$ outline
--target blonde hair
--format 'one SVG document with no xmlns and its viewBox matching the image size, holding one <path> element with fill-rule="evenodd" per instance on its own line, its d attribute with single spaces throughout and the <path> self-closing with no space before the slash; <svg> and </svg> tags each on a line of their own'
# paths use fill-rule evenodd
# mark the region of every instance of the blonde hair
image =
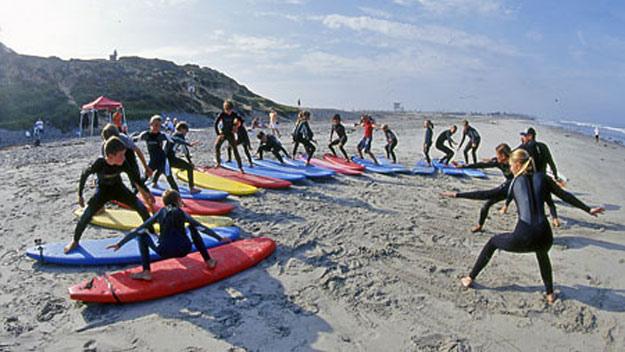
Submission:
<svg viewBox="0 0 625 352">
<path fill-rule="evenodd" d="M 304 118 L 304 111 L 300 111 L 298 114 L 296 122 L 298 123 L 299 122 L 303 120 Z"/>
<path fill-rule="evenodd" d="M 533 158 L 531 158 L 529 154 L 526 150 L 522 149 L 516 149 L 511 153 L 510 158 L 510 163 L 522 163 L 523 165 L 519 171 L 515 175 L 515 178 L 523 174 L 530 173 L 535 169 L 535 166 Z"/>
</svg>

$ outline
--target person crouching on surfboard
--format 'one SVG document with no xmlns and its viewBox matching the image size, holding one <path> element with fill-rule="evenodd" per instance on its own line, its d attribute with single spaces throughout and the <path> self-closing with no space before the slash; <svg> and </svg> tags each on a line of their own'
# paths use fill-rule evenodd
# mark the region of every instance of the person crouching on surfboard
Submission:
<svg viewBox="0 0 625 352">
<path fill-rule="evenodd" d="M 86 207 L 77 224 L 75 229 L 73 241 L 63 249 L 66 254 L 77 248 L 81 237 L 87 225 L 96 211 L 100 210 L 109 201 L 114 200 L 127 205 L 139 213 L 144 220 L 150 219 L 150 215 L 145 205 L 122 183 L 121 172 L 125 172 L 142 195 L 147 204 L 154 204 L 154 198 L 141 180 L 136 170 L 131 168 L 125 160 L 126 146 L 118 137 L 110 137 L 104 145 L 105 157 L 99 157 L 81 174 L 78 191 L 78 202 L 80 206 L 84 206 L 83 190 L 88 177 L 92 174 L 97 174 L 97 187 L 95 192 L 88 202 Z"/>
<path fill-rule="evenodd" d="M 116 244 L 106 246 L 107 249 L 119 250 L 122 246 L 133 238 L 138 237 L 142 263 L 143 271 L 129 275 L 134 279 L 148 281 L 152 280 L 149 250 L 150 248 L 163 258 L 185 257 L 191 250 L 192 246 L 185 230 L 185 223 L 189 223 L 188 227 L 193 243 L 200 252 L 209 269 L 213 269 L 217 265 L 217 260 L 210 257 L 198 230 L 222 242 L 231 242 L 230 238 L 222 238 L 210 229 L 205 227 L 180 208 L 184 205 L 179 193 L 171 188 L 164 192 L 162 197 L 165 207 L 162 208 L 140 226 L 130 232 Z M 160 226 L 160 233 L 157 246 L 147 232 L 147 229 L 157 222 Z"/>
</svg>

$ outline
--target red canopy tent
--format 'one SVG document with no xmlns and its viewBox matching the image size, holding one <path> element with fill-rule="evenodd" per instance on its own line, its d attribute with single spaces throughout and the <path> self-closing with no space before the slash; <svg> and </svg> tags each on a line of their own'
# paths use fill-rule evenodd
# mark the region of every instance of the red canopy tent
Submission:
<svg viewBox="0 0 625 352">
<path fill-rule="evenodd" d="M 99 110 L 103 110 L 107 111 L 109 118 L 109 122 L 111 119 L 111 111 L 114 109 L 121 109 L 123 118 L 123 128 L 125 131 L 126 123 L 126 118 L 124 109 L 122 103 L 115 101 L 104 96 L 100 96 L 91 102 L 86 104 L 82 106 L 80 117 L 80 134 L 82 137 L 83 120 L 85 115 L 88 115 L 89 121 L 90 130 L 90 134 L 93 135 L 94 119 L 94 115 L 95 111 Z"/>
</svg>

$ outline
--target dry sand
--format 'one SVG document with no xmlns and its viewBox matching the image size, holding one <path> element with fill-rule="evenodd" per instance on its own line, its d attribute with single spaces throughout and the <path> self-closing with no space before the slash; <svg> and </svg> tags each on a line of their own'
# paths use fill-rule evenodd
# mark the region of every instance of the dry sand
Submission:
<svg viewBox="0 0 625 352">
<path fill-rule="evenodd" d="M 69 300 L 66 287 L 99 274 L 121 270 L 123 266 L 91 267 L 42 266 L 23 255 L 37 237 L 47 242 L 70 241 L 75 224 L 76 190 L 80 171 L 98 154 L 100 141 L 96 138 L 51 143 L 35 149 L 12 148 L 0 152 L 0 199 L 0 282 L 1 350 L 92 351 L 131 350 L 148 351 L 396 351 L 536 351 L 615 351 L 625 349 L 625 231 L 623 207 L 624 148 L 614 144 L 595 144 L 586 137 L 538 126 L 538 139 L 549 143 L 559 169 L 571 179 L 567 188 L 590 205 L 605 205 L 607 213 L 597 218 L 557 201 L 563 226 L 553 231 L 555 239 L 551 253 L 555 285 L 560 297 L 552 307 L 542 297 L 543 286 L 534 254 L 497 253 L 478 279 L 476 289 L 463 289 L 458 279 L 468 273 L 481 248 L 491 235 L 512 230 L 516 221 L 515 208 L 500 216 L 493 207 L 484 234 L 471 234 L 468 229 L 476 223 L 481 201 L 440 198 L 439 192 L 492 188 L 504 180 L 497 170 L 489 171 L 489 180 L 454 178 L 440 174 L 435 177 L 366 175 L 361 177 L 338 176 L 322 181 L 305 181 L 283 191 L 261 190 L 257 195 L 230 199 L 238 208 L 231 214 L 245 237 L 269 236 L 277 242 L 277 251 L 256 267 L 214 285 L 160 300 L 128 305 L 86 304 Z M 495 145 L 505 141 L 514 147 L 520 143 L 518 133 L 531 122 L 474 117 L 471 121 L 484 137 L 479 157 L 493 156 Z M 406 115 L 383 120 L 399 135 L 399 160 L 410 166 L 421 157 L 422 117 Z M 214 136 L 211 129 L 191 132 L 189 139 L 202 141 L 193 153 L 198 165 L 211 165 Z M 312 124 L 324 151 L 329 129 L 329 122 Z M 118 236 L 118 231 L 89 227 L 83 238 Z M 349 152 L 353 151 L 362 132 L 349 126 Z M 436 134 L 456 120 L 434 118 Z M 376 130 L 373 150 L 382 153 L 382 133 Z M 287 137 L 287 125 L 280 126 Z"/>
</svg>

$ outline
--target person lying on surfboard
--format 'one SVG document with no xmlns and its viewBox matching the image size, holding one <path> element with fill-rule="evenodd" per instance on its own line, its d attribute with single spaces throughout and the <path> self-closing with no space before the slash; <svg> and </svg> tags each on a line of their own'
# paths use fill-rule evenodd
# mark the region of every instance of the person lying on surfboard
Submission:
<svg viewBox="0 0 625 352">
<path fill-rule="evenodd" d="M 263 159 L 263 152 L 267 151 L 271 151 L 280 163 L 284 164 L 284 160 L 280 154 L 280 151 L 284 153 L 286 157 L 289 157 L 288 153 L 286 150 L 276 137 L 270 134 L 266 134 L 262 131 L 258 131 L 257 138 L 261 141 L 257 151 L 258 158 L 261 160 Z"/>
<path fill-rule="evenodd" d="M 210 229 L 205 227 L 193 218 L 182 209 L 183 204 L 179 193 L 171 188 L 163 192 L 163 202 L 165 206 L 148 219 L 140 226 L 128 233 L 118 243 L 105 247 L 109 249 L 118 250 L 131 239 L 138 237 L 139 246 L 143 270 L 142 272 L 134 273 L 129 276 L 134 279 L 148 281 L 152 280 L 149 249 L 153 250 L 163 258 L 185 257 L 192 250 L 192 245 L 186 233 L 185 223 L 189 223 L 188 227 L 193 243 L 201 254 L 209 269 L 213 269 L 217 264 L 217 260 L 210 257 L 199 232 L 200 231 L 222 242 L 231 242 L 230 238 L 223 238 Z M 146 231 L 150 227 L 158 221 L 160 227 L 160 234 L 156 245 Z"/>
<path fill-rule="evenodd" d="M 154 198 L 141 180 L 137 172 L 131 168 L 125 161 L 126 145 L 117 137 L 112 137 L 107 140 L 104 148 L 106 157 L 98 157 L 81 175 L 78 190 L 78 204 L 84 208 L 83 190 L 88 177 L 92 174 L 97 174 L 97 187 L 95 192 L 88 202 L 75 228 L 73 241 L 63 249 L 66 254 L 77 248 L 82 234 L 96 211 L 100 210 L 108 201 L 115 200 L 127 205 L 139 213 L 144 220 L 150 219 L 150 215 L 145 205 L 137 198 L 135 194 L 124 185 L 120 173 L 124 171 L 142 195 L 145 202 L 151 206 L 154 202 Z"/>
</svg>

